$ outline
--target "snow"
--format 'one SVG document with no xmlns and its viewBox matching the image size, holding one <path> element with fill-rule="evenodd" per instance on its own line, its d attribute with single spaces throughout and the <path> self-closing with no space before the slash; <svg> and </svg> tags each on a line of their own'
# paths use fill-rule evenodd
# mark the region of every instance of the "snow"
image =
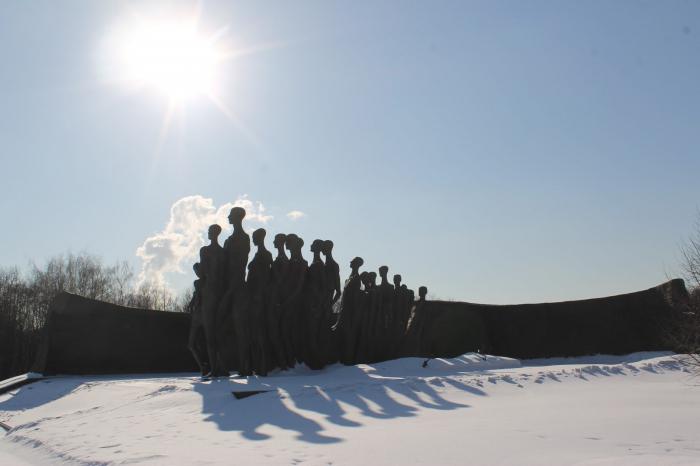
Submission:
<svg viewBox="0 0 700 466">
<path fill-rule="evenodd" d="M 0 394 L 7 392 L 16 387 L 29 383 L 34 380 L 42 378 L 42 374 L 32 372 L 23 374 L 0 381 Z"/>
<path fill-rule="evenodd" d="M 13 427 L 0 441 L 0 464 L 72 464 L 95 465 L 131 463 L 153 465 L 206 464 L 476 464 L 679 465 L 700 464 L 700 387 L 679 356 L 666 353 L 637 353 L 630 355 L 520 361 L 508 358 L 470 354 L 452 359 L 434 359 L 423 368 L 423 359 L 407 358 L 372 365 L 334 366 L 315 372 L 303 367 L 261 378 L 203 381 L 191 374 L 135 376 L 53 377 L 0 395 L 0 420 Z M 230 392 L 246 390 L 269 390 L 238 401 Z"/>
</svg>

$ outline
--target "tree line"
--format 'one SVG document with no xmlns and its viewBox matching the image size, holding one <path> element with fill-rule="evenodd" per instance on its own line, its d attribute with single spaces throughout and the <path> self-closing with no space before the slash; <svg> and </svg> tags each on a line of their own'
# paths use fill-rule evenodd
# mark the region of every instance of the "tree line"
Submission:
<svg viewBox="0 0 700 466">
<path fill-rule="evenodd" d="M 69 253 L 52 257 L 41 267 L 33 264 L 23 270 L 18 267 L 0 268 L 0 380 L 27 372 L 33 363 L 51 303 L 58 294 L 64 291 L 90 298 L 129 307 L 187 312 L 192 290 L 188 290 L 181 295 L 175 295 L 164 287 L 149 283 L 137 285 L 132 267 L 125 261 L 107 265 L 97 256 L 86 253 Z"/>
</svg>

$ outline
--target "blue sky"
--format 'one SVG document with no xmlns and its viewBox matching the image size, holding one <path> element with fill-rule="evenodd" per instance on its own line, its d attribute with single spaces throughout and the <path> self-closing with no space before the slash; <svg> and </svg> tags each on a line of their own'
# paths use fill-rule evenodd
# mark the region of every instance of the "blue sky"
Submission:
<svg viewBox="0 0 700 466">
<path fill-rule="evenodd" d="M 344 277 L 351 257 L 361 255 L 370 269 L 386 263 L 413 287 L 424 285 L 437 297 L 491 303 L 529 302 L 593 297 L 648 288 L 678 273 L 678 244 L 691 233 L 700 199 L 700 3 L 691 1 L 315 2 L 202 2 L 201 28 L 215 30 L 226 26 L 226 40 L 236 47 L 261 49 L 223 64 L 219 70 L 222 100 L 235 116 L 233 121 L 206 98 L 192 99 L 182 109 L 159 148 L 158 140 L 168 100 L 150 89 L 128 92 L 105 77 L 104 39 L 116 22 L 144 2 L 5 1 L 0 4 L 0 154 L 2 166 L 0 265 L 26 264 L 65 251 L 90 251 L 109 261 L 127 259 L 140 269 L 137 248 L 166 229 L 172 205 L 191 195 L 210 200 L 214 209 L 245 196 L 255 205 L 264 204 L 269 240 L 275 232 L 298 232 L 309 246 L 313 238 L 333 238 Z M 166 278 L 175 289 L 190 283 L 188 258 L 181 258 L 186 274 L 169 273 Z M 192 5 L 187 2 L 158 2 L 160 15 Z M 295 209 L 306 214 L 295 222 L 285 215 Z"/>
</svg>

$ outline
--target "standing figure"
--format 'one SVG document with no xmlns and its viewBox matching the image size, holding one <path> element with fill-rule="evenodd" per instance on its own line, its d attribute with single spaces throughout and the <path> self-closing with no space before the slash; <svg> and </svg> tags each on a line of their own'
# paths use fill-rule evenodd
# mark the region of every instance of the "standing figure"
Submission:
<svg viewBox="0 0 700 466">
<path fill-rule="evenodd" d="M 294 234 L 287 234 L 285 245 L 290 254 L 290 259 L 283 289 L 285 300 L 282 307 L 282 340 L 284 341 L 285 353 L 287 357 L 287 367 L 293 367 L 300 356 L 299 351 L 301 344 L 300 340 L 304 323 L 300 320 L 303 303 L 303 292 L 308 268 L 308 264 L 302 255 L 303 240 Z"/>
<path fill-rule="evenodd" d="M 222 336 L 230 338 L 239 332 L 235 329 L 231 329 L 231 318 L 236 296 L 243 286 L 245 282 L 246 267 L 250 250 L 250 236 L 243 230 L 242 222 L 246 214 L 245 210 L 240 207 L 232 208 L 228 217 L 229 222 L 233 227 L 233 233 L 224 241 L 225 263 L 224 281 L 225 291 L 219 305 L 220 319 L 218 323 Z M 236 353 L 236 342 L 228 341 L 227 350 L 228 355 L 226 359 L 229 364 L 237 364 L 239 358 Z"/>
<path fill-rule="evenodd" d="M 226 281 L 227 291 L 234 293 L 244 286 L 247 266 L 250 249 L 250 237 L 244 230 L 242 226 L 242 222 L 247 212 L 241 206 L 232 208 L 228 217 L 229 222 L 233 227 L 233 232 L 224 243 L 224 249 L 226 253 Z"/>
<path fill-rule="evenodd" d="M 248 277 L 245 287 L 245 292 L 241 293 L 241 306 L 236 308 L 234 316 L 239 318 L 235 320 L 236 328 L 236 336 L 243 341 L 248 340 L 248 346 L 241 349 L 249 351 L 243 354 L 242 361 L 242 367 L 248 372 L 252 371 L 260 375 L 266 375 L 268 370 L 267 351 L 268 346 L 267 339 L 267 327 L 265 317 L 265 293 L 270 277 L 272 262 L 272 256 L 263 243 L 267 232 L 262 227 L 253 232 L 253 243 L 257 248 L 257 252 L 248 267 Z M 247 335 L 242 334 L 247 325 Z"/>
<path fill-rule="evenodd" d="M 334 243 L 330 240 L 325 240 L 322 244 L 321 251 L 324 256 L 324 264 L 325 284 L 324 313 L 319 336 L 321 349 L 324 360 L 324 365 L 334 363 L 339 360 L 339 351 L 340 339 L 338 333 L 332 331 L 339 317 L 339 307 L 338 302 L 341 296 L 341 283 L 339 267 L 338 263 L 334 259 L 332 254 Z"/>
<path fill-rule="evenodd" d="M 388 266 L 380 266 L 379 271 L 381 282 L 379 286 L 379 310 L 378 335 L 377 342 L 379 351 L 378 358 L 383 360 L 391 357 L 395 349 L 392 329 L 394 324 L 393 308 L 394 294 L 394 286 L 388 282 Z"/>
<path fill-rule="evenodd" d="M 394 344 L 397 354 L 402 346 L 404 337 L 411 308 L 408 298 L 407 290 L 406 286 L 401 284 L 402 279 L 401 275 L 397 274 L 393 276 L 394 288 L 393 313 L 393 321 L 394 321 L 391 333 L 393 334 Z"/>
<path fill-rule="evenodd" d="M 362 354 L 364 363 L 375 362 L 377 354 L 377 331 L 379 324 L 379 309 L 381 304 L 379 289 L 376 285 L 377 272 L 368 272 L 366 279 L 365 286 L 364 304 L 365 312 L 363 323 Z"/>
<path fill-rule="evenodd" d="M 409 356 L 425 356 L 425 345 L 423 342 L 423 336 L 426 319 L 426 315 L 424 306 L 426 302 L 427 289 L 424 285 L 419 288 L 419 300 L 412 306 L 411 315 L 408 325 L 405 348 Z"/>
<path fill-rule="evenodd" d="M 202 295 L 203 281 L 201 277 L 200 263 L 198 262 L 193 265 L 194 272 L 197 277 L 193 284 L 194 291 L 188 307 L 191 318 L 188 346 L 203 376 L 211 372 L 207 351 L 207 347 L 205 334 L 202 315 Z"/>
<path fill-rule="evenodd" d="M 221 344 L 218 333 L 219 311 L 219 305 L 224 289 L 224 277 L 225 255 L 224 251 L 218 243 L 218 237 L 221 232 L 221 226 L 214 224 L 209 227 L 208 232 L 210 244 L 200 249 L 200 271 L 203 282 L 202 293 L 202 319 L 207 346 L 207 349 L 211 371 L 210 375 L 215 377 L 228 375 L 221 352 Z"/>
<path fill-rule="evenodd" d="M 326 276 L 326 288 L 327 298 L 332 306 L 338 301 L 341 295 L 341 290 L 339 266 L 332 256 L 332 251 L 335 244 L 330 240 L 326 240 L 322 242 L 321 251 L 323 254 L 325 259 L 324 272 Z"/>
<path fill-rule="evenodd" d="M 359 257 L 355 257 L 350 263 L 351 273 L 349 277 L 345 282 L 341 300 L 340 312 L 338 320 L 335 327 L 335 331 L 339 332 L 340 346 L 340 361 L 346 365 L 351 365 L 356 363 L 356 354 L 360 330 L 359 322 L 361 318 L 361 281 L 359 273 L 359 269 L 364 263 L 363 259 Z"/>
<path fill-rule="evenodd" d="M 284 346 L 281 334 L 281 320 L 282 304 L 285 298 L 283 294 L 283 288 L 284 282 L 289 266 L 289 260 L 284 250 L 286 235 L 280 233 L 275 236 L 273 245 L 277 250 L 277 255 L 271 267 L 271 276 L 267 286 L 266 299 L 266 320 L 269 349 L 268 353 L 270 362 L 270 367 L 275 367 L 286 368 L 286 363 L 287 359 L 284 352 Z"/>
<path fill-rule="evenodd" d="M 320 257 L 323 240 L 316 239 L 312 243 L 310 249 L 313 254 L 313 258 L 308 270 L 304 290 L 304 303 L 300 316 L 303 323 L 303 332 L 301 340 L 301 361 L 313 369 L 320 369 L 323 365 L 321 342 L 321 336 L 326 304 L 326 291 L 324 263 Z"/>
</svg>

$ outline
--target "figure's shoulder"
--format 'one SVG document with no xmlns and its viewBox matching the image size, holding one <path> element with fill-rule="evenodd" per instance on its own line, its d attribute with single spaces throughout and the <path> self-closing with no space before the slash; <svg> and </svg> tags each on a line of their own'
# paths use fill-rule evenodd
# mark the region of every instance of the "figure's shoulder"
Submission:
<svg viewBox="0 0 700 466">
<path fill-rule="evenodd" d="M 238 232 L 234 232 L 231 236 L 232 241 L 234 241 L 238 243 L 250 243 L 250 236 L 244 231 L 240 231 Z"/>
</svg>

